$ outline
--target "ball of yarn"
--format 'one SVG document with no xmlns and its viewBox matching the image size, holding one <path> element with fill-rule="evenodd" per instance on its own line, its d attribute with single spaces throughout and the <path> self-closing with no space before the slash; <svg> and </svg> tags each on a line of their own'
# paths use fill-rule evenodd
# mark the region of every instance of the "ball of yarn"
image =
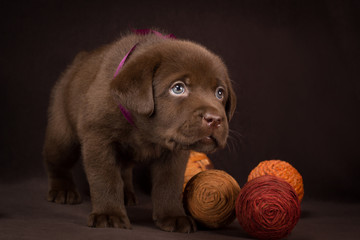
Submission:
<svg viewBox="0 0 360 240">
<path fill-rule="evenodd" d="M 184 176 L 184 180 L 183 189 L 184 189 L 188 181 L 195 175 L 200 172 L 205 171 L 211 169 L 215 168 L 214 167 L 212 163 L 206 154 L 194 151 L 191 151 L 190 154 L 186 168 L 186 170 Z"/>
<path fill-rule="evenodd" d="M 300 216 L 300 204 L 297 195 L 292 186 L 281 178 L 269 175 L 265 175 L 254 179 L 246 183 L 241 190 L 236 202 L 236 215 L 239 222 L 243 229 L 250 235 L 259 239 L 264 239 L 275 240 L 283 238 L 290 234 L 290 233 L 297 223 Z"/>
<path fill-rule="evenodd" d="M 302 201 L 304 194 L 303 179 L 299 172 L 290 164 L 287 162 L 279 160 L 268 160 L 259 163 L 251 172 L 248 177 L 248 181 L 260 176 L 269 175 L 276 176 L 281 178 L 288 182 L 295 190 L 298 196 L 300 202 Z"/>
<path fill-rule="evenodd" d="M 225 172 L 221 170 L 208 170 L 199 173 L 196 175 L 188 182 L 184 191 L 184 206 L 186 210 L 200 225 L 214 229 L 223 227 L 233 222 L 236 217 L 235 208 L 236 199 L 241 189 L 235 179 Z"/>
</svg>

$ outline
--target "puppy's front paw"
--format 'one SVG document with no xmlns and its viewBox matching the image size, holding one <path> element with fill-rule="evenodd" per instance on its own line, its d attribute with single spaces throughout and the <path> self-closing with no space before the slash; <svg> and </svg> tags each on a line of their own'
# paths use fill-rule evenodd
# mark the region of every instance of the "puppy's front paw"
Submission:
<svg viewBox="0 0 360 240">
<path fill-rule="evenodd" d="M 156 225 L 161 229 L 165 231 L 171 232 L 175 232 L 188 233 L 197 231 L 195 222 L 191 217 L 187 216 L 179 216 L 177 217 L 169 217 L 161 219 L 156 220 Z"/>
<path fill-rule="evenodd" d="M 82 200 L 80 194 L 75 190 L 50 190 L 48 193 L 47 201 L 52 202 L 63 204 L 78 204 L 82 202 Z"/>
<path fill-rule="evenodd" d="M 89 227 L 105 228 L 108 227 L 119 228 L 128 229 L 132 229 L 130 222 L 127 216 L 122 216 L 124 217 L 114 215 L 100 214 L 96 214 L 92 213 L 94 214 L 90 214 L 88 224 Z"/>
</svg>

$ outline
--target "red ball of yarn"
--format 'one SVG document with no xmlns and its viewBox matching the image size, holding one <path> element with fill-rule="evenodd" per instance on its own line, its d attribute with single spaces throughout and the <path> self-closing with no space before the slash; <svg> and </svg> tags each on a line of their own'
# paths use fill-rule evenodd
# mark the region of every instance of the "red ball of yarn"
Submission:
<svg viewBox="0 0 360 240">
<path fill-rule="evenodd" d="M 254 179 L 246 183 L 242 189 L 237 199 L 236 206 L 236 213 L 238 221 L 244 230 L 250 235 L 259 239 L 264 239 L 275 240 L 283 238 L 290 234 L 290 233 L 297 223 L 300 216 L 300 204 L 296 193 L 292 186 L 281 178 L 269 175 L 265 175 Z"/>
</svg>

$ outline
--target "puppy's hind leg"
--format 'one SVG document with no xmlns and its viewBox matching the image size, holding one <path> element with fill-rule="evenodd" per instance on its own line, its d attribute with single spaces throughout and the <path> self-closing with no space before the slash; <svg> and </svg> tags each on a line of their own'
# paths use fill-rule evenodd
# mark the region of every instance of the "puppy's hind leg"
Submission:
<svg viewBox="0 0 360 240">
<path fill-rule="evenodd" d="M 45 166 L 48 176 L 49 184 L 48 201 L 63 204 L 76 204 L 81 202 L 81 197 L 76 189 L 71 172 L 70 170 L 79 158 L 80 154 L 80 144 L 75 141 L 69 127 L 65 121 L 60 122 L 60 117 L 53 116 L 49 118 L 46 134 L 43 152 Z"/>
<path fill-rule="evenodd" d="M 138 202 L 136 197 L 135 194 L 133 184 L 133 166 L 127 165 L 129 166 L 122 166 L 121 169 L 121 175 L 124 182 L 124 197 L 125 205 L 128 206 L 132 206 L 137 205 Z"/>
</svg>

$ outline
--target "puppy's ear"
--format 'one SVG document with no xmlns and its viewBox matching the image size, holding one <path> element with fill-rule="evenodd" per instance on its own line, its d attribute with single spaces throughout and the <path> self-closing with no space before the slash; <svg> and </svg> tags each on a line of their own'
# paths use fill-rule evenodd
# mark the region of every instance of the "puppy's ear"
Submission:
<svg viewBox="0 0 360 240">
<path fill-rule="evenodd" d="M 237 102 L 236 100 L 236 96 L 234 91 L 230 79 L 228 82 L 228 89 L 229 93 L 227 101 L 225 107 L 225 109 L 229 123 L 232 118 L 235 111 Z"/>
<path fill-rule="evenodd" d="M 160 63 L 160 54 L 156 53 L 143 53 L 136 56 L 131 56 L 120 71 L 118 75 L 114 78 L 110 85 L 112 93 L 116 101 L 126 109 L 130 111 L 138 114 L 150 116 L 154 110 L 153 87 L 153 78 L 156 70 Z"/>
</svg>

